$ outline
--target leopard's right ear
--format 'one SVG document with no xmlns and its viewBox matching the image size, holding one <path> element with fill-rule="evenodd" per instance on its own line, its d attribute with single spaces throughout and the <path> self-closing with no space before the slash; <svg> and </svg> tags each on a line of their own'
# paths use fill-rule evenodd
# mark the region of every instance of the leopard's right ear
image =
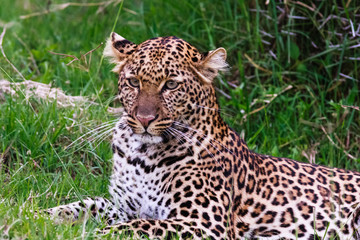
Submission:
<svg viewBox="0 0 360 240">
<path fill-rule="evenodd" d="M 112 71 L 119 73 L 125 64 L 129 55 L 131 55 L 135 50 L 137 46 L 137 45 L 127 40 L 121 36 L 114 32 L 112 32 L 110 38 L 107 40 L 106 45 L 104 49 L 103 55 L 109 59 L 111 63 L 115 63 L 116 65 L 114 69 Z"/>
</svg>

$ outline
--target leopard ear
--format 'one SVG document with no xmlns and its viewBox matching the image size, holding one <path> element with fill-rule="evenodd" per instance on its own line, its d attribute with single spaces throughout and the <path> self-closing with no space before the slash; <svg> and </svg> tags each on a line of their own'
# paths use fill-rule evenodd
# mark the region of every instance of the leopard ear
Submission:
<svg viewBox="0 0 360 240">
<path fill-rule="evenodd" d="M 210 51 L 206 53 L 202 54 L 201 60 L 193 67 L 192 68 L 204 83 L 211 83 L 218 73 L 218 71 L 224 71 L 228 69 L 228 65 L 226 61 L 227 54 L 225 49 L 223 48 L 218 48 L 218 49 Z"/>
<path fill-rule="evenodd" d="M 108 57 L 111 63 L 115 63 L 116 65 L 114 69 L 112 71 L 116 72 L 120 72 L 122 68 L 125 64 L 129 55 L 131 55 L 135 50 L 137 46 L 137 45 L 127 40 L 121 36 L 114 32 L 113 32 L 108 40 L 107 39 L 106 45 L 104 49 L 103 56 Z"/>
</svg>

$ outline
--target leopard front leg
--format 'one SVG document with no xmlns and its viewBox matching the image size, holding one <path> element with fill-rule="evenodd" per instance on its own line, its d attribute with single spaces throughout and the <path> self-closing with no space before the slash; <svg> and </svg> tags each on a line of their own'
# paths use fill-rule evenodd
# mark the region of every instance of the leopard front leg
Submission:
<svg viewBox="0 0 360 240">
<path fill-rule="evenodd" d="M 97 232 L 99 234 L 125 234 L 130 236 L 133 234 L 135 239 L 140 239 L 146 235 L 149 239 L 172 239 L 178 236 L 182 239 L 205 239 L 208 237 L 211 239 L 220 238 L 213 236 L 213 233 L 201 225 L 201 226 L 195 222 L 187 220 L 174 219 L 160 220 L 139 219 L 135 219 L 124 223 L 122 223 L 111 226 L 108 226 L 102 229 Z"/>
<path fill-rule="evenodd" d="M 74 222 L 86 219 L 91 216 L 95 218 L 98 221 L 104 220 L 110 225 L 121 222 L 124 222 L 128 220 L 126 213 L 120 208 L 118 208 L 110 201 L 104 198 L 97 197 L 95 198 L 87 198 L 81 201 L 74 202 L 69 204 L 59 206 L 40 211 L 48 214 L 53 217 L 55 221 L 59 221 L 62 222 L 66 221 L 70 222 Z"/>
</svg>

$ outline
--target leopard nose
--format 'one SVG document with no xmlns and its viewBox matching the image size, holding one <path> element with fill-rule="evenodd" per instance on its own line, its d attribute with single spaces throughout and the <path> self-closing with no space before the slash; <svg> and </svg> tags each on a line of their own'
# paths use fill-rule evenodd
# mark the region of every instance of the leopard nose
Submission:
<svg viewBox="0 0 360 240">
<path fill-rule="evenodd" d="M 150 122 L 155 119 L 155 116 L 151 115 L 143 116 L 139 114 L 135 116 L 137 117 L 137 118 L 143 126 L 143 127 L 147 128 L 145 127 L 148 127 Z"/>
</svg>

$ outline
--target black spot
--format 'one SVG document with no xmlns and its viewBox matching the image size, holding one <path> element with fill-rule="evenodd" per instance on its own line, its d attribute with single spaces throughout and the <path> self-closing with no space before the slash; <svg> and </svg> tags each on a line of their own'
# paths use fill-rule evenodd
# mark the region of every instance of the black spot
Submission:
<svg viewBox="0 0 360 240">
<path fill-rule="evenodd" d="M 215 225 L 215 227 L 219 232 L 224 233 L 225 231 L 223 227 L 219 225 Z"/>
<path fill-rule="evenodd" d="M 150 225 L 146 223 L 147 224 L 143 224 L 142 227 L 142 229 L 146 231 L 150 229 Z"/>
<path fill-rule="evenodd" d="M 222 218 L 220 215 L 215 214 L 214 217 L 215 220 L 219 222 L 223 219 Z"/>
<path fill-rule="evenodd" d="M 175 188 L 179 188 L 183 183 L 181 180 L 177 180 L 175 186 Z"/>
<path fill-rule="evenodd" d="M 192 202 L 191 201 L 187 201 L 185 202 L 184 202 L 180 204 L 180 208 L 186 208 L 190 209 L 192 205 Z"/>
<path fill-rule="evenodd" d="M 193 234 L 189 232 L 183 232 L 181 235 L 181 239 L 191 239 L 193 236 Z"/>
<path fill-rule="evenodd" d="M 202 215 L 205 220 L 209 221 L 210 219 L 209 215 L 205 212 L 204 211 L 203 215 Z"/>
<path fill-rule="evenodd" d="M 189 216 L 189 212 L 185 210 L 181 210 L 180 213 L 181 215 L 185 217 Z"/>
<path fill-rule="evenodd" d="M 192 153 L 189 151 L 187 151 L 187 153 L 183 155 L 177 156 L 173 156 L 167 157 L 163 159 L 160 162 L 159 160 L 158 166 L 159 168 L 163 166 L 161 165 L 169 166 L 184 159 L 184 158 L 188 156 L 192 156 Z"/>
</svg>

